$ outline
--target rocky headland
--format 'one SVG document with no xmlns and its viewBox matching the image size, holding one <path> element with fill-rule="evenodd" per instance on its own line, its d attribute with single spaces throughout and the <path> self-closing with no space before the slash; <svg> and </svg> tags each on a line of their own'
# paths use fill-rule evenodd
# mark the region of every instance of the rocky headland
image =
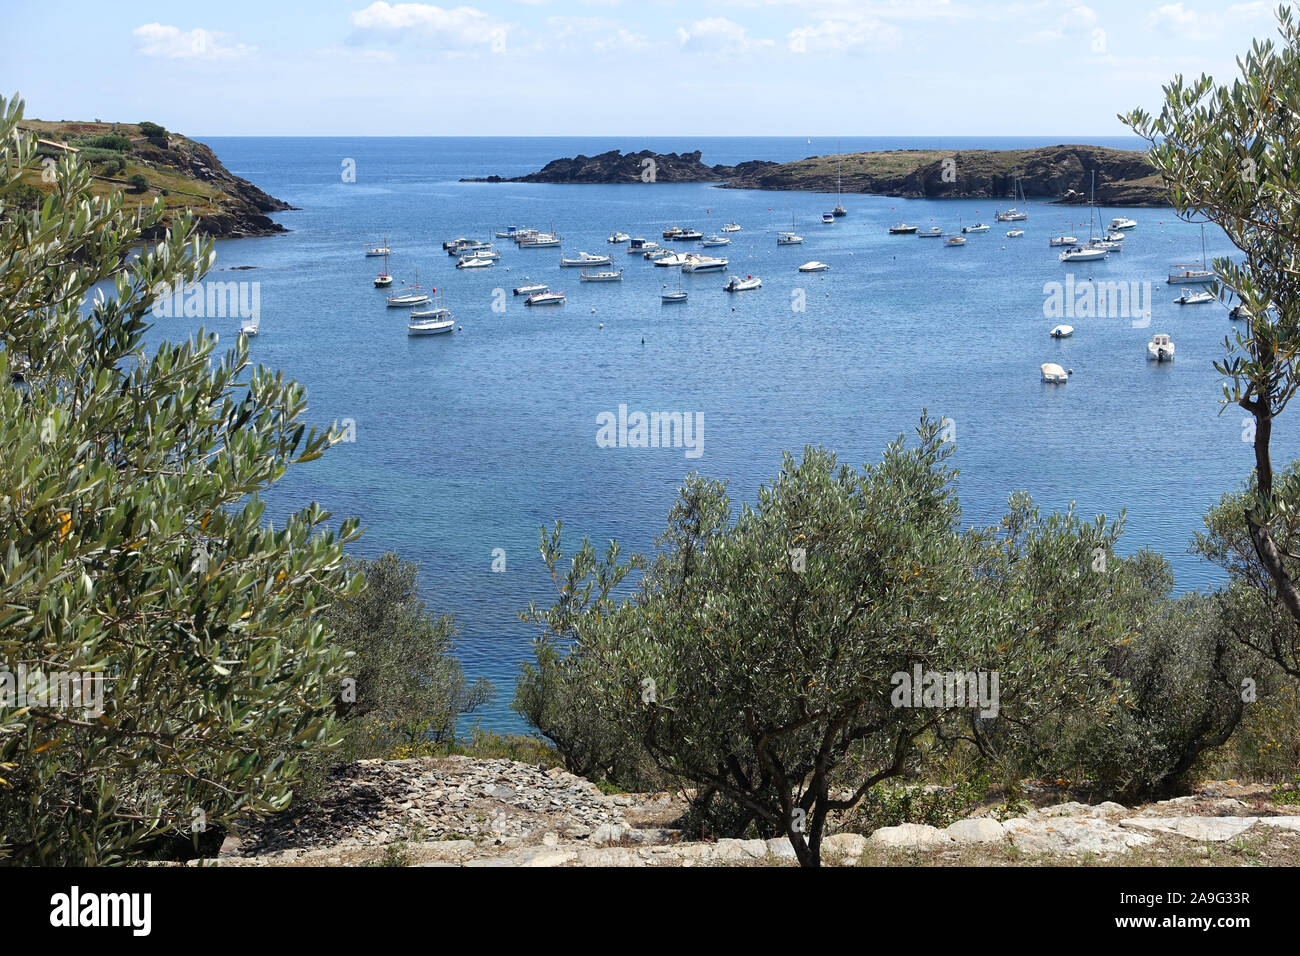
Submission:
<svg viewBox="0 0 1300 956">
<path fill-rule="evenodd" d="M 39 153 L 56 159 L 75 148 L 95 175 L 94 193 L 102 195 L 113 189 L 126 190 L 129 201 L 151 202 L 161 195 L 166 205 L 169 219 L 187 209 L 195 215 L 200 233 L 213 238 L 237 238 L 269 235 L 289 231 L 266 214 L 295 208 L 289 204 L 270 195 L 252 183 L 229 172 L 207 145 L 170 131 L 143 130 L 139 124 L 95 122 L 23 120 L 22 127 L 41 139 Z M 35 169 L 22 182 L 41 191 L 52 189 Z M 130 145 L 122 149 L 108 149 L 87 144 L 104 142 L 119 137 Z M 147 185 L 142 190 L 131 186 L 135 175 L 142 175 Z"/>
<path fill-rule="evenodd" d="M 1027 198 L 1074 204 L 1087 204 L 1095 175 L 1096 202 L 1107 206 L 1168 206 L 1163 184 L 1143 152 L 1084 145 L 1064 145 L 1017 150 L 901 150 L 817 156 L 786 163 L 751 161 L 732 166 L 704 164 L 701 152 L 671 153 L 609 151 L 598 155 L 556 159 L 534 173 L 510 178 L 494 177 L 462 181 L 584 184 L 713 182 L 724 188 L 874 194 L 902 198 L 1011 198 L 1017 183 Z"/>
</svg>

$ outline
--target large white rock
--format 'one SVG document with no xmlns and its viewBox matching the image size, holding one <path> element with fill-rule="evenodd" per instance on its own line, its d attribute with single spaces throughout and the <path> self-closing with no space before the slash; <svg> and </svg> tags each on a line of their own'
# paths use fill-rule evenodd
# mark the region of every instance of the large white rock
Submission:
<svg viewBox="0 0 1300 956">
<path fill-rule="evenodd" d="M 823 861 L 836 860 L 847 865 L 856 864 L 865 850 L 868 841 L 861 834 L 853 833 L 841 833 L 829 836 L 823 839 L 821 854 Z"/>
<path fill-rule="evenodd" d="M 897 826 L 879 828 L 872 833 L 868 841 L 872 844 L 887 847 L 917 849 L 933 849 L 952 845 L 952 838 L 942 831 L 932 826 L 905 823 Z"/>
<path fill-rule="evenodd" d="M 1122 826 L 1140 830 L 1169 833 L 1200 841 L 1218 842 L 1233 839 L 1246 831 L 1260 819 L 1256 817 L 1217 817 L 1189 816 L 1185 817 L 1133 817 L 1120 821 Z"/>
<path fill-rule="evenodd" d="M 1066 816 L 1033 819 L 1019 818 L 1008 820 L 1003 823 L 1004 832 L 1014 845 L 1026 853 L 1075 855 L 1082 854 L 1104 855 L 1122 852 L 1130 848 L 1151 842 L 1154 837 L 1092 817 L 1073 817 Z"/>
<path fill-rule="evenodd" d="M 1278 816 L 1276 817 L 1262 817 L 1258 819 L 1259 823 L 1268 826 L 1282 828 L 1296 831 L 1300 831 L 1300 816 Z"/>
<path fill-rule="evenodd" d="M 999 842 L 1006 836 L 1002 823 L 986 817 L 965 819 L 954 822 L 943 831 L 955 842 L 971 844 Z"/>
</svg>

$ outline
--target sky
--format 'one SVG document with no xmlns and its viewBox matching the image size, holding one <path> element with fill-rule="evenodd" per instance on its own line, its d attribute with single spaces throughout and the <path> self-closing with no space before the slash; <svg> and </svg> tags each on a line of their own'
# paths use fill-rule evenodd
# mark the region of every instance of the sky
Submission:
<svg viewBox="0 0 1300 956">
<path fill-rule="evenodd" d="M 0 90 L 24 96 L 29 118 L 153 121 L 188 135 L 885 136 L 1124 135 L 1116 114 L 1134 107 L 1159 108 L 1162 85 L 1178 73 L 1230 79 L 1252 39 L 1275 36 L 1274 2 L 1101 0 L 720 0 L 474 0 L 464 5 L 352 0 L 227 0 L 201 3 L 82 0 L 0 0 Z"/>
</svg>

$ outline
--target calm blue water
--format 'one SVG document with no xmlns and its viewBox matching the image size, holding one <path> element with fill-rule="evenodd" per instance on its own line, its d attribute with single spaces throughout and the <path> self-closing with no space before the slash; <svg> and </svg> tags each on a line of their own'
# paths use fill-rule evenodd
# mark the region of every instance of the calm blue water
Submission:
<svg viewBox="0 0 1300 956">
<path fill-rule="evenodd" d="M 537 552 L 538 528 L 562 518 L 571 541 L 619 539 L 628 550 L 649 548 L 687 471 L 729 479 L 733 496 L 749 500 L 779 470 L 782 450 L 824 443 L 854 465 L 876 460 L 886 442 L 913 427 L 923 407 L 955 420 L 961 498 L 970 524 L 996 521 L 1010 492 L 1026 488 L 1048 510 L 1076 503 L 1083 514 L 1128 512 L 1127 550 L 1148 546 L 1166 553 L 1182 589 L 1214 585 L 1217 572 L 1185 551 L 1203 512 L 1246 474 L 1251 462 L 1238 410 L 1218 415 L 1218 380 L 1211 366 L 1231 325 L 1220 306 L 1179 307 L 1164 280 L 1168 264 L 1200 257 L 1200 231 L 1162 210 L 1102 210 L 1138 220 L 1124 250 L 1106 262 L 1074 267 L 1076 279 L 1151 280 L 1155 303 L 1151 328 L 1133 328 L 1129 318 L 1065 319 L 1077 329 L 1073 340 L 1051 341 L 1043 286 L 1068 272 L 1045 241 L 1081 213 L 1033 203 L 1024 239 L 1005 239 L 1006 224 L 951 250 L 938 241 L 886 235 L 895 220 L 950 227 L 991 218 L 996 203 L 845 196 L 849 216 L 828 227 L 819 223 L 833 196 L 722 190 L 705 185 L 583 186 L 459 184 L 460 176 L 527 173 L 555 157 L 613 149 L 703 150 L 706 163 L 795 158 L 842 149 L 1044 146 L 1036 139 L 608 139 L 213 139 L 208 140 L 229 169 L 303 209 L 279 215 L 290 235 L 219 243 L 219 268 L 258 267 L 213 277 L 261 281 L 262 322 L 254 356 L 307 384 L 314 420 L 355 419 L 356 440 L 291 473 L 269 499 L 282 513 L 313 498 L 338 515 L 359 514 L 368 530 L 357 551 L 370 557 L 390 548 L 420 562 L 429 605 L 456 613 L 466 672 L 496 681 L 499 693 L 482 724 L 503 731 L 523 728 L 508 706 L 518 664 L 530 656 L 530 629 L 516 618 L 530 599 L 548 603 L 553 593 Z M 731 296 L 721 290 L 726 274 L 680 276 L 604 243 L 614 229 L 655 239 L 673 222 L 713 231 L 733 218 L 744 226 L 728 251 L 733 271 L 762 276 L 763 290 Z M 564 252 L 615 250 L 623 284 L 579 284 L 577 271 L 558 268 L 559 250 L 519 250 L 504 240 L 496 268 L 460 273 L 439 246 L 446 237 L 486 234 L 511 224 L 553 227 L 565 236 Z M 595 440 L 597 414 L 619 407 L 704 413 L 704 454 L 689 461 L 681 449 L 601 449 Z M 451 337 L 408 339 L 403 310 L 388 310 L 370 281 L 382 260 L 363 258 L 362 243 L 387 235 L 395 251 L 391 271 L 442 291 L 464 330 Z M 507 292 L 528 277 L 569 293 L 562 308 L 529 310 Z M 1155 330 L 1172 333 L 1179 356 L 1173 365 L 1148 366 L 1144 346 Z M 1056 360 L 1076 373 L 1064 388 L 1040 384 L 1038 365 Z M 680 283 L 692 294 L 686 306 L 662 306 L 660 287 Z M 169 318 L 155 334 L 181 338 L 200 322 Z M 774 246 L 792 217 L 807 242 L 795 248 Z M 1284 419 L 1277 457 L 1296 457 L 1296 439 Z M 832 272 L 801 277 L 795 267 L 813 258 L 828 262 Z M 1224 236 L 1206 230 L 1210 256 L 1230 251 Z M 506 549 L 507 572 L 491 572 L 494 548 Z M 356 160 L 357 182 L 341 182 L 343 160 Z M 492 311 L 493 289 L 507 289 L 505 313 Z M 234 321 L 207 323 L 234 338 Z M 791 309 L 802 288 L 807 310 Z"/>
</svg>

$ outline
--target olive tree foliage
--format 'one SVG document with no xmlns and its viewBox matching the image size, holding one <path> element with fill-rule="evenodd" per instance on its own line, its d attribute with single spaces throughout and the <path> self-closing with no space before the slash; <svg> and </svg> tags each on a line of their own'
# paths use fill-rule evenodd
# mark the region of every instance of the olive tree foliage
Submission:
<svg viewBox="0 0 1300 956">
<path fill-rule="evenodd" d="M 787 454 L 780 476 L 734 515 L 723 484 L 689 476 L 652 558 L 620 562 L 616 543 L 601 561 L 586 540 L 564 571 L 559 527 L 542 537 L 542 551 L 560 592 L 555 606 L 525 615 L 539 627 L 537 662 L 519 683 L 524 713 L 566 753 L 609 762 L 621 751 L 644 754 L 665 775 L 698 788 L 697 802 L 725 802 L 731 828 L 787 836 L 801 864 L 818 866 L 829 813 L 851 809 L 874 785 L 906 772 L 920 745 L 944 729 L 990 746 L 1033 747 L 1035 728 L 1079 707 L 1099 707 L 1114 694 L 1103 657 L 1129 634 L 1124 609 L 1131 578 L 1116 557 L 1105 574 L 1091 568 L 1098 555 L 1112 555 L 1119 527 L 1102 519 L 1085 524 L 1071 514 L 1040 518 L 1029 502 L 1020 501 L 1013 535 L 997 529 L 964 529 L 939 423 L 923 416 L 914 448 L 898 438 L 878 462 L 859 471 L 839 464 L 832 453 L 810 447 L 798 463 Z M 901 694 L 900 676 L 923 673 L 999 675 L 1000 711 L 974 715 L 965 701 Z M 548 690 L 560 695 L 547 706 L 536 707 Z M 632 594 L 628 575 L 642 572 Z"/>
<path fill-rule="evenodd" d="M 17 129 L 23 105 L 0 99 L 0 670 L 12 677 L 0 702 L 0 853 L 12 862 L 103 864 L 123 861 L 160 835 L 196 833 L 244 814 L 281 810 L 289 801 L 299 753 L 331 742 L 334 700 L 347 667 L 343 652 L 331 646 L 320 616 L 333 600 L 356 590 L 343 567 L 343 545 L 357 535 L 355 521 L 327 530 L 328 515 L 313 504 L 273 527 L 258 493 L 279 479 L 289 465 L 317 458 L 334 438 L 302 424 L 306 392 L 274 371 L 252 367 L 244 340 L 218 358 L 216 335 L 203 333 L 144 354 L 150 307 L 160 290 L 199 279 L 214 261 L 211 244 L 198 241 L 189 216 L 174 222 L 157 245 L 140 248 L 143 233 L 162 222 L 162 205 L 125 209 L 121 194 L 93 197 L 89 172 L 71 156 L 59 162 L 50 194 L 32 211 L 11 210 L 3 197 L 36 160 L 33 139 Z M 33 692 L 33 675 L 102 674 L 103 712 Z M 30 683 L 15 687 L 12 679 L 22 670 Z"/>
<path fill-rule="evenodd" d="M 1170 199 L 1181 219 L 1205 219 L 1220 226 L 1241 254 L 1235 258 L 1217 258 L 1213 264 L 1221 297 L 1238 299 L 1252 313 L 1241 329 L 1225 341 L 1226 357 L 1214 366 L 1226 379 L 1223 405 L 1237 404 L 1252 416 L 1255 480 L 1240 513 L 1257 560 L 1270 577 L 1277 599 L 1296 622 L 1300 620 L 1299 553 L 1281 542 L 1295 540 L 1300 514 L 1300 487 L 1294 475 L 1276 475 L 1270 449 L 1275 420 L 1283 413 L 1300 384 L 1296 366 L 1300 343 L 1300 154 L 1295 147 L 1300 136 L 1300 31 L 1291 8 L 1283 6 L 1277 12 L 1280 42 L 1255 40 L 1246 56 L 1237 58 L 1241 76 L 1221 87 L 1205 75 L 1189 83 L 1179 75 L 1164 88 L 1165 102 L 1157 117 L 1138 109 L 1120 118 L 1151 143 L 1150 160 L 1165 181 Z M 1300 678 L 1300 663 L 1293 654 L 1276 662 Z"/>
<path fill-rule="evenodd" d="M 375 560 L 349 560 L 348 567 L 365 581 L 364 590 L 333 605 L 325 616 L 335 643 L 352 654 L 346 686 L 338 698 L 338 713 L 344 732 L 344 744 L 334 759 L 345 760 L 386 756 L 398 742 L 437 746 L 454 741 L 459 717 L 472 712 L 491 697 L 492 685 L 483 678 L 470 684 L 453 654 L 457 630 L 452 615 L 434 616 L 420 598 L 417 582 L 418 566 L 390 551 Z"/>
</svg>

